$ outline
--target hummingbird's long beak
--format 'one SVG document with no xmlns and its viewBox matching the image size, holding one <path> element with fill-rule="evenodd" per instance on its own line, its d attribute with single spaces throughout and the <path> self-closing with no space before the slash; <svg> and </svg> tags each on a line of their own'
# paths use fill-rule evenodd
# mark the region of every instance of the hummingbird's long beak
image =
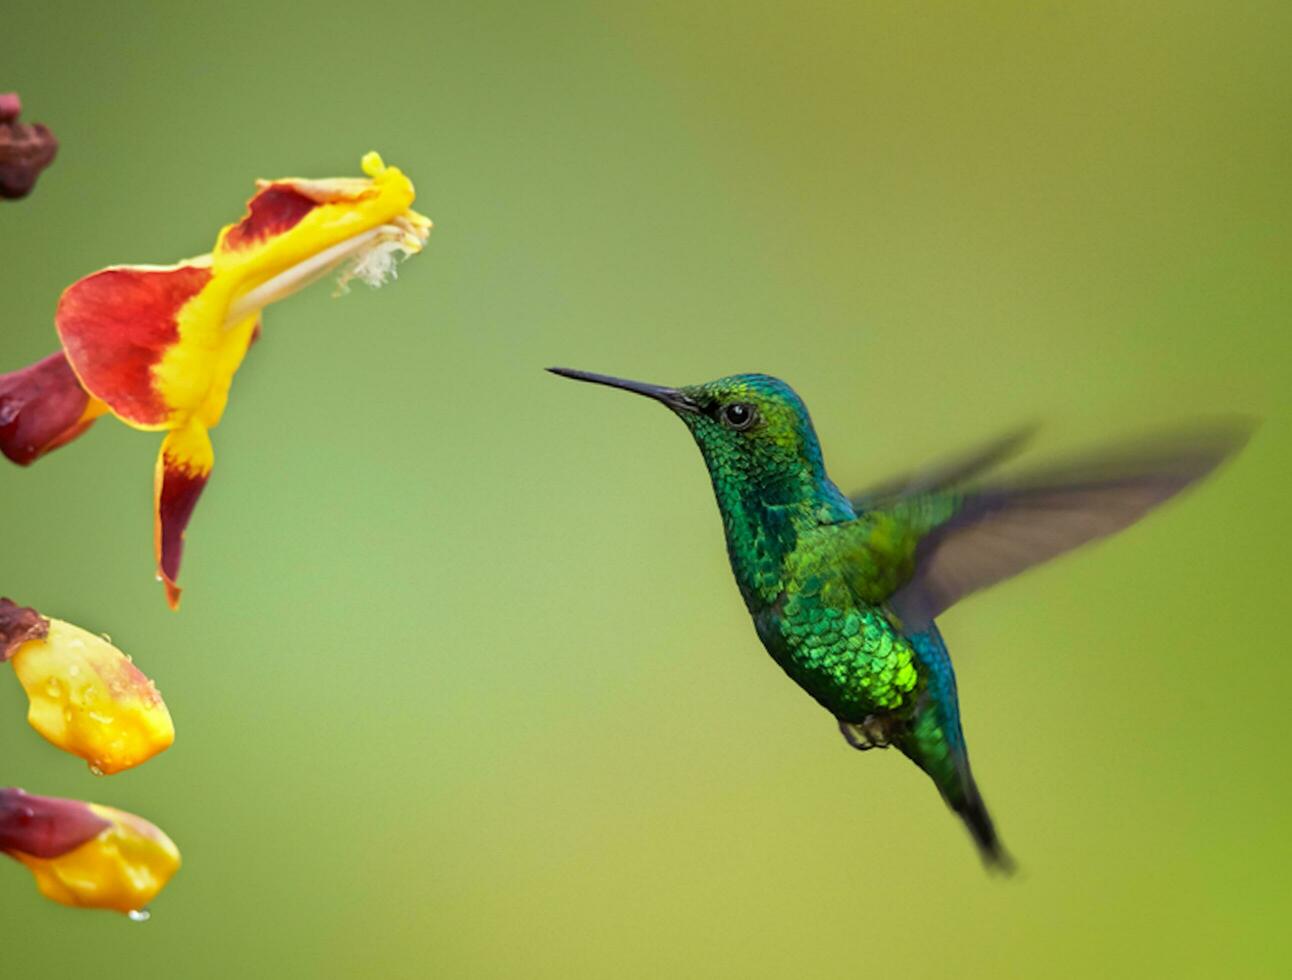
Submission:
<svg viewBox="0 0 1292 980">
<path fill-rule="evenodd" d="M 697 412 L 701 409 L 694 401 L 676 389 L 573 369 L 552 367 L 547 369 L 551 373 L 576 380 L 609 386 L 643 395 L 661 402 L 676 411 L 685 412 Z"/>
</svg>

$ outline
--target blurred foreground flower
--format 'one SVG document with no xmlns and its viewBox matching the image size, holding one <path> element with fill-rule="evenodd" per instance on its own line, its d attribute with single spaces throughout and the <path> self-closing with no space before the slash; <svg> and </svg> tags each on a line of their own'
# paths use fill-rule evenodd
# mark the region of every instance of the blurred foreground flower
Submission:
<svg viewBox="0 0 1292 980">
<path fill-rule="evenodd" d="M 86 760 L 95 773 L 112 774 L 136 766 L 172 745 L 175 733 L 171 717 L 154 683 L 133 665 L 129 658 L 105 639 L 65 622 L 40 616 L 34 609 L 20 607 L 7 599 L 0 599 L 0 662 L 9 660 L 30 701 L 28 722 L 51 743 Z"/>
<path fill-rule="evenodd" d="M 18 199 L 27 195 L 33 188 L 40 173 L 52 163 L 57 152 L 58 140 L 43 124 L 25 124 L 17 122 L 21 111 L 21 102 L 17 93 L 0 93 L 0 198 Z"/>
<path fill-rule="evenodd" d="M 339 268 L 341 287 L 354 277 L 376 286 L 395 275 L 396 257 L 419 252 L 429 236 L 431 221 L 411 209 L 415 194 L 410 180 L 397 168 L 385 166 L 376 152 L 361 161 L 366 177 L 317 180 L 290 178 L 261 182 L 242 220 L 221 230 L 212 253 L 171 266 L 113 266 L 83 278 L 64 291 L 55 317 L 66 360 L 60 354 L 0 378 L 0 452 L 23 465 L 82 433 L 96 417 L 107 410 L 135 429 L 166 431 L 154 476 L 155 556 L 170 606 L 177 608 L 180 590 L 176 584 L 186 526 L 214 464 L 209 431 L 222 417 L 233 376 L 258 332 L 262 308 Z"/>
<path fill-rule="evenodd" d="M 181 860 L 177 847 L 160 829 L 142 818 L 113 808 L 74 800 L 30 795 L 18 788 L 0 788 L 0 850 L 29 867 L 41 892 L 50 899 L 68 906 L 105 908 L 143 918 L 147 906 L 179 868 Z"/>
</svg>

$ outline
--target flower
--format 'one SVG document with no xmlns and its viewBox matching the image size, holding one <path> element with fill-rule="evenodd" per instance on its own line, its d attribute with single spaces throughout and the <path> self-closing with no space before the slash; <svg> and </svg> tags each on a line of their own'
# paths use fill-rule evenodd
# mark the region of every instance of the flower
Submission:
<svg viewBox="0 0 1292 980">
<path fill-rule="evenodd" d="M 58 149 L 58 140 L 43 124 L 22 124 L 17 121 L 21 111 L 21 101 L 17 93 L 0 93 L 0 198 L 18 199 L 26 196 L 33 188 L 39 176 L 53 161 Z"/>
<path fill-rule="evenodd" d="M 20 607 L 8 599 L 0 599 L 0 661 L 9 660 L 29 699 L 28 722 L 51 743 L 86 760 L 94 773 L 113 774 L 140 764 L 169 747 L 176 733 L 170 715 L 154 683 L 133 665 L 130 659 L 107 640 L 63 621 L 43 617 L 33 609 Z"/>
<path fill-rule="evenodd" d="M 54 317 L 72 379 L 55 357 L 0 378 L 0 447 L 9 458 L 23 464 L 79 435 L 105 410 L 136 429 L 166 431 L 154 476 L 154 552 L 169 604 L 177 609 L 180 592 L 177 582 L 186 525 L 213 469 L 213 450 L 208 433 L 221 419 L 234 375 L 259 331 L 261 309 L 340 267 L 341 288 L 356 277 L 376 286 L 395 275 L 395 257 L 419 252 L 429 236 L 431 221 L 411 209 L 415 194 L 411 182 L 398 168 L 386 166 L 375 152 L 361 161 L 366 177 L 317 180 L 292 178 L 260 182 L 242 220 L 219 231 L 213 252 L 172 266 L 112 266 L 79 280 L 64 292 Z M 87 394 L 83 403 L 72 387 L 73 378 Z"/>
<path fill-rule="evenodd" d="M 138 917 L 180 867 L 179 850 L 164 832 L 143 818 L 109 807 L 75 800 L 31 795 L 18 788 L 0 788 L 0 850 L 27 866 L 44 896 L 63 905 L 110 909 Z"/>
</svg>

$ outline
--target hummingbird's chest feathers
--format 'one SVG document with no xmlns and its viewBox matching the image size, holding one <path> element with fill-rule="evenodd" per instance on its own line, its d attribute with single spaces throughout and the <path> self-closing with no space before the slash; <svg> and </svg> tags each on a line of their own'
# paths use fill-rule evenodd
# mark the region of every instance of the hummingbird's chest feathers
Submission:
<svg viewBox="0 0 1292 980">
<path fill-rule="evenodd" d="M 882 609 L 855 601 L 846 585 L 824 568 L 821 574 L 789 578 L 776 602 L 754 617 L 756 626 L 766 648 L 782 668 L 815 699 L 842 720 L 859 722 L 877 711 L 893 711 L 911 703 L 920 681 L 916 654 L 907 638 L 894 628 Z"/>
<path fill-rule="evenodd" d="M 914 651 L 880 608 L 860 601 L 850 585 L 845 560 L 829 527 L 854 516 L 848 504 L 821 472 L 788 470 L 789 476 L 763 470 L 752 472 L 715 467 L 714 482 L 732 569 L 764 646 L 781 667 L 816 700 L 841 719 L 859 722 L 874 712 L 896 710 L 908 703 L 919 682 Z"/>
</svg>

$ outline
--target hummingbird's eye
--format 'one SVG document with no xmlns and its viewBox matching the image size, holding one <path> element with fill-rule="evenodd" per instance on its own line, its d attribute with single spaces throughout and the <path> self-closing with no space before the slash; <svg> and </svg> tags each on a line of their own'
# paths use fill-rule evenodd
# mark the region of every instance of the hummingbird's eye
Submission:
<svg viewBox="0 0 1292 980">
<path fill-rule="evenodd" d="M 733 403 L 724 407 L 722 411 L 722 418 L 729 427 L 738 431 L 746 429 L 754 422 L 756 415 L 754 408 L 750 404 L 740 403 Z"/>
</svg>

